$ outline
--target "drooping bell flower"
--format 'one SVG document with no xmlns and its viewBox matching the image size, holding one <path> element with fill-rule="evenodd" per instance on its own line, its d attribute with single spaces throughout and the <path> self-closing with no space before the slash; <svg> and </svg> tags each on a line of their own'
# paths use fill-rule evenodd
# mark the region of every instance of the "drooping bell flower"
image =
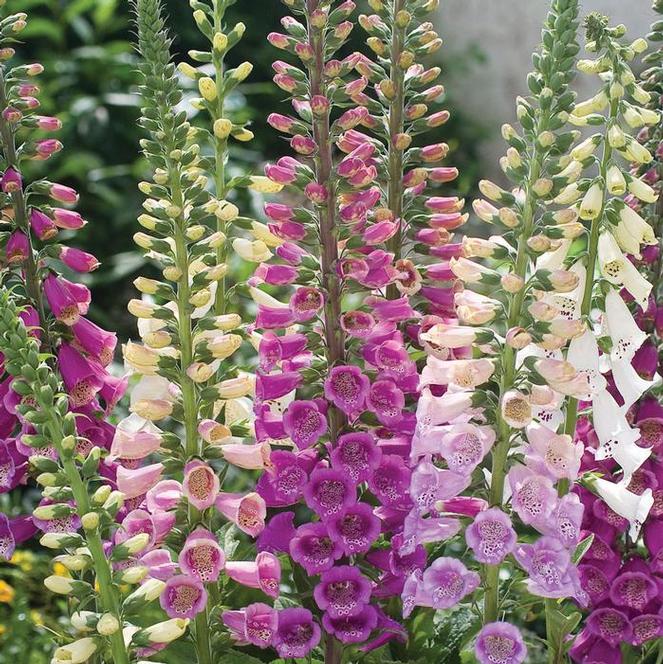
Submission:
<svg viewBox="0 0 663 664">
<path fill-rule="evenodd" d="M 178 562 L 183 573 L 199 579 L 204 583 L 216 582 L 225 563 L 225 555 L 223 550 L 212 533 L 203 528 L 198 528 L 189 534 L 179 555 Z"/>
<path fill-rule="evenodd" d="M 265 524 L 266 508 L 266 502 L 258 492 L 243 494 L 220 492 L 215 500 L 216 509 L 244 532 L 255 538 L 262 532 Z"/>
<path fill-rule="evenodd" d="M 161 606 L 170 618 L 180 618 L 191 619 L 204 610 L 208 599 L 208 595 L 202 582 L 197 578 L 184 575 L 172 576 L 167 582 L 164 589 L 160 596 L 160 602 Z"/>
<path fill-rule="evenodd" d="M 214 505 L 218 495 L 220 486 L 219 478 L 211 467 L 199 460 L 194 460 L 186 464 L 184 471 L 184 477 L 182 485 L 184 495 L 187 499 L 197 510 L 204 510 L 209 508 Z"/>
<path fill-rule="evenodd" d="M 247 587 L 260 589 L 270 597 L 278 598 L 281 575 L 281 567 L 278 558 L 271 553 L 264 551 L 258 553 L 254 561 L 227 561 L 225 567 L 225 573 L 233 580 Z"/>
<path fill-rule="evenodd" d="M 221 617 L 224 624 L 230 631 L 231 639 L 238 645 L 253 645 L 262 649 L 272 646 L 279 622 L 278 611 L 265 603 L 253 603 L 240 610 L 232 610 L 224 611 Z"/>
<path fill-rule="evenodd" d="M 308 609 L 300 608 L 288 608 L 278 611 L 278 628 L 274 640 L 274 645 L 280 657 L 285 658 L 300 658 L 305 657 L 320 643 L 321 633 L 319 625 L 315 622 L 311 613 Z"/>
</svg>

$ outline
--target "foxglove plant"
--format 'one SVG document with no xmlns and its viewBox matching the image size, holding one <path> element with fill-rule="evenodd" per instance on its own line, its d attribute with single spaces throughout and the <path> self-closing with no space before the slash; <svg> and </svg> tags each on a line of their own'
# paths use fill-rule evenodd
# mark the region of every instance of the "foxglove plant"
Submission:
<svg viewBox="0 0 663 664">
<path fill-rule="evenodd" d="M 44 179 L 27 180 L 30 162 L 46 160 L 63 146 L 43 133 L 59 129 L 57 118 L 37 115 L 39 88 L 34 79 L 44 70 L 39 64 L 10 66 L 15 50 L 9 46 L 26 25 L 26 14 L 9 15 L 2 20 L 2 63 L 0 67 L 0 134 L 2 141 L 3 174 L 0 183 L 4 227 L 2 242 L 3 321 L 2 438 L 2 492 L 13 489 L 27 480 L 28 469 L 37 472 L 37 483 L 43 487 L 42 499 L 31 517 L 10 518 L 1 515 L 1 556 L 8 559 L 17 543 L 41 530 L 41 544 L 62 553 L 55 558 L 68 570 L 69 577 L 50 576 L 45 582 L 50 591 L 71 596 L 72 628 L 92 634 L 56 649 L 53 661 L 83 661 L 97 652 L 107 660 L 128 662 L 128 652 L 122 632 L 123 620 L 131 614 L 118 589 L 119 582 L 138 583 L 145 572 L 130 565 L 129 559 L 146 545 L 143 537 L 125 538 L 122 543 L 101 540 L 112 535 L 114 518 L 121 512 L 124 495 L 112 488 L 120 483 L 116 465 L 99 463 L 113 440 L 114 428 L 105 419 L 123 393 L 127 382 L 108 373 L 116 342 L 115 335 L 100 328 L 85 317 L 90 305 L 90 292 L 84 285 L 66 279 L 62 271 L 87 273 L 99 266 L 93 255 L 57 242 L 59 231 L 75 231 L 87 223 L 72 208 L 79 196 L 67 186 Z M 93 590 L 95 576 L 99 590 Z"/>
<path fill-rule="evenodd" d="M 236 186 L 252 184 L 250 178 L 225 179 L 228 139 L 249 140 L 250 132 L 225 117 L 223 100 L 252 71 L 249 62 L 227 71 L 223 67 L 224 57 L 244 34 L 242 23 L 225 33 L 224 14 L 230 1 L 191 2 L 197 26 L 210 43 L 210 50 L 190 52 L 194 61 L 213 64 L 214 78 L 188 64 L 179 66 L 185 75 L 196 80 L 202 97 L 193 101 L 195 108 L 207 111 L 213 122 L 213 132 L 192 127 L 178 105 L 183 98 L 170 59 L 170 42 L 158 0 L 139 0 L 136 5 L 144 107 L 141 123 L 151 137 L 141 144 L 154 171 L 152 181 L 139 185 L 147 197 L 139 222 L 147 232 L 136 233 L 134 240 L 162 270 L 163 280 L 139 277 L 134 283 L 144 297 L 130 301 L 128 310 L 137 317 L 142 344 L 130 342 L 124 348 L 125 363 L 139 378 L 131 393 L 130 415 L 119 424 L 112 455 L 129 462 L 123 465 L 123 477 L 134 484 L 132 509 L 123 523 L 130 519 L 134 529 L 152 531 L 157 542 L 164 539 L 172 528 L 177 533 L 159 555 L 148 552 L 146 563 L 152 577 L 166 583 L 160 596 L 161 606 L 171 619 L 193 620 L 193 639 L 199 663 L 215 661 L 210 612 L 225 601 L 221 589 L 227 578 L 275 597 L 279 593 L 280 566 L 272 553 L 250 561 L 232 561 L 218 541 L 218 531 L 224 522 L 255 538 L 264 528 L 265 502 L 256 492 L 234 493 L 223 490 L 223 481 L 230 465 L 246 469 L 263 468 L 270 463 L 270 446 L 244 444 L 232 434 L 246 431 L 240 422 L 247 408 L 239 401 L 253 390 L 253 380 L 226 361 L 238 350 L 243 336 L 232 332 L 242 324 L 239 315 L 225 312 L 226 241 L 233 222 L 240 223 L 238 208 L 226 199 Z M 177 425 L 171 432 L 154 424 L 167 419 Z M 211 146 L 214 157 L 203 156 Z"/>
<path fill-rule="evenodd" d="M 412 456 L 418 462 L 411 487 L 423 522 L 440 523 L 445 537 L 455 537 L 462 527 L 458 515 L 472 518 L 464 538 L 481 567 L 484 627 L 477 637 L 475 653 L 479 661 L 523 662 L 527 651 L 516 627 L 497 620 L 517 605 L 506 589 L 499 586 L 501 565 L 509 561 L 511 576 L 520 574 L 511 564 L 509 554 L 525 572 L 526 586 L 531 594 L 549 598 L 572 597 L 585 599 L 571 555 L 580 538 L 576 497 L 560 500 L 555 486 L 576 478 L 582 451 L 570 436 L 557 434 L 563 395 L 586 394 L 589 385 L 571 366 L 553 353 L 584 331 L 582 320 L 566 320 L 556 304 L 580 287 L 578 273 L 562 267 L 571 240 L 583 233 L 576 208 L 554 208 L 552 202 L 564 188 L 575 186 L 584 166 L 567 153 L 579 134 L 566 128 L 575 97 L 569 89 L 576 52 L 577 1 L 553 1 L 544 29 L 541 51 L 534 56 L 534 70 L 527 79 L 531 97 L 518 99 L 517 112 L 523 134 L 506 124 L 502 133 L 509 146 L 500 166 L 516 187 L 512 193 L 487 180 L 479 183 L 486 200 L 475 201 L 474 210 L 482 221 L 499 226 L 500 235 L 485 239 L 465 238 L 435 272 L 464 285 L 456 288 L 456 316 L 436 321 L 418 336 L 429 354 L 422 378 Z M 424 597 L 427 573 L 413 576 L 406 586 L 405 606 L 435 605 Z M 517 543 L 516 519 L 543 535 L 538 541 Z M 474 472 L 490 452 L 491 472 L 484 478 Z M 481 258 L 490 259 L 488 266 L 474 261 Z"/>
<path fill-rule="evenodd" d="M 627 657 L 639 655 L 643 658 L 656 647 L 656 641 L 663 633 L 658 595 L 654 590 L 660 570 L 660 440 L 661 425 L 660 383 L 656 383 L 627 410 L 627 421 L 638 429 L 638 445 L 651 451 L 651 455 L 628 481 L 628 501 L 618 487 L 624 480 L 622 469 L 609 460 L 598 463 L 591 456 L 584 460 L 585 469 L 603 472 L 603 499 L 584 488 L 575 488 L 585 505 L 583 528 L 593 534 L 594 542 L 581 561 L 580 572 L 583 585 L 589 595 L 591 612 L 570 653 L 575 662 L 600 656 L 607 662 L 621 663 Z M 661 278 L 659 245 L 650 245 L 643 250 L 640 257 L 629 255 L 630 259 L 653 286 L 646 308 L 634 307 L 634 317 L 646 338 L 631 360 L 632 367 L 642 381 L 651 382 L 656 378 L 660 337 L 656 324 Z M 654 189 L 659 198 L 651 194 L 644 201 L 630 193 L 624 201 L 654 228 L 660 238 L 660 167 L 661 157 L 659 124 L 640 129 L 638 139 L 655 157 L 654 162 L 634 163 L 628 175 L 641 178 Z M 655 65 L 642 74 L 643 85 L 651 97 L 645 108 L 656 113 L 660 107 L 661 77 L 661 48 L 642 59 Z M 628 502 L 631 510 L 640 508 L 643 519 L 652 500 L 649 491 L 653 492 L 653 504 L 644 525 L 643 541 L 648 557 L 632 547 L 626 508 Z M 588 418 L 580 418 L 575 435 L 589 447 L 596 446 L 596 433 Z M 636 129 L 644 126 L 647 116 L 636 111 L 629 114 L 629 125 Z M 650 39 L 655 43 L 660 41 L 660 21 L 654 25 Z M 609 390 L 616 392 L 615 381 L 608 375 Z M 660 14 L 663 6 L 653 6 Z M 619 504 L 619 514 L 611 508 Z M 629 294 L 622 293 L 628 303 Z"/>
<path fill-rule="evenodd" d="M 271 182 L 301 191 L 305 207 L 269 201 L 265 206 L 270 236 L 264 240 L 275 252 L 254 258 L 259 264 L 249 284 L 258 308 L 254 337 L 259 356 L 254 408 L 257 441 L 292 448 L 272 451 L 272 468 L 263 474 L 256 487 L 271 510 L 304 502 L 309 510 L 307 520 L 296 526 L 292 511 L 274 512 L 257 544 L 262 550 L 291 554 L 294 584 L 300 594 L 313 589 L 317 619 L 309 608 L 281 610 L 272 643 L 281 657 L 303 657 L 323 639 L 326 663 L 340 662 L 344 643 L 368 650 L 405 635 L 401 626 L 387 615 L 379 603 L 401 593 L 408 575 L 425 564 L 426 552 L 419 543 L 405 551 L 403 539 L 411 506 L 409 458 L 418 380 L 416 365 L 407 351 L 404 323 L 419 319 L 408 298 L 419 290 L 420 276 L 404 250 L 410 220 L 402 209 L 405 200 L 418 196 L 431 170 L 431 179 L 453 179 L 454 169 L 432 169 L 448 152 L 443 144 L 407 150 L 411 137 L 422 128 L 403 118 L 393 141 L 389 139 L 389 78 L 382 66 L 356 53 L 339 60 L 336 55 L 350 33 L 353 2 L 286 1 L 296 16 L 282 19 L 286 34 L 270 34 L 270 43 L 297 58 L 297 65 L 278 60 L 274 65 L 276 85 L 291 95 L 295 117 L 272 113 L 268 123 L 288 135 L 297 158 L 285 157 L 264 169 Z M 411 15 L 397 8 L 404 36 L 410 16 L 413 52 L 406 52 L 404 43 L 392 54 L 402 107 L 413 91 L 427 88 L 438 75 L 438 69 L 425 70 L 412 59 L 435 49 L 421 36 L 417 21 L 437 5 L 429 1 L 410 3 Z M 383 35 L 383 20 L 378 15 L 359 18 L 362 25 Z M 447 574 L 442 564 L 430 572 L 432 587 Z M 439 87 L 417 93 L 431 102 L 441 94 Z M 360 124 L 369 129 L 382 128 L 378 140 L 359 130 Z M 422 162 L 429 165 L 407 175 L 402 169 Z M 466 594 L 476 587 L 476 575 L 468 574 Z M 391 13 L 391 4 L 373 3 L 378 12 Z M 232 630 L 240 616 L 231 611 L 226 621 Z M 377 100 L 367 93 L 368 82 L 376 83 Z M 242 618 L 248 626 L 249 606 Z M 355 68 L 360 78 L 349 78 Z"/>
</svg>

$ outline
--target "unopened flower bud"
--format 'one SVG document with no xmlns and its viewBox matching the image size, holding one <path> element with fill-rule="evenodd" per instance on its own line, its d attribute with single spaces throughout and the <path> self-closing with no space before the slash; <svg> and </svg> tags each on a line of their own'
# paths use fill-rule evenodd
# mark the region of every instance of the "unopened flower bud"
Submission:
<svg viewBox="0 0 663 664">
<path fill-rule="evenodd" d="M 509 273 L 501 276 L 500 282 L 505 291 L 509 293 L 514 294 L 520 291 L 524 286 L 524 279 L 518 275 L 513 273 Z"/>
<path fill-rule="evenodd" d="M 507 345 L 515 350 L 522 350 L 530 344 L 532 340 L 531 336 L 523 327 L 515 327 L 508 330 L 505 339 Z"/>
</svg>

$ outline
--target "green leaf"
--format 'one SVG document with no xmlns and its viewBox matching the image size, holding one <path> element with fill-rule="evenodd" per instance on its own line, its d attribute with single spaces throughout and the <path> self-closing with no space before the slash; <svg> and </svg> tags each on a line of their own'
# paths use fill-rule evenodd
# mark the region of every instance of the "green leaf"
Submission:
<svg viewBox="0 0 663 664">
<path fill-rule="evenodd" d="M 578 563 L 584 556 L 587 552 L 591 546 L 594 540 L 594 534 L 592 533 L 585 538 L 579 542 L 574 551 L 572 558 L 574 563 Z"/>
</svg>

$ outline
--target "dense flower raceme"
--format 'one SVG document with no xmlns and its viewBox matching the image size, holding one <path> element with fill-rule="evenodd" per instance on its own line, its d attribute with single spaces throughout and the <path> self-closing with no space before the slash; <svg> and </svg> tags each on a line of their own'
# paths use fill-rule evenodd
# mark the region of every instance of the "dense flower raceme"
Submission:
<svg viewBox="0 0 663 664">
<path fill-rule="evenodd" d="M 622 648 L 646 648 L 663 634 L 659 598 L 661 547 L 660 533 L 663 514 L 660 507 L 662 478 L 660 438 L 663 410 L 660 404 L 660 382 L 627 409 L 627 421 L 639 431 L 638 445 L 651 451 L 651 455 L 633 475 L 627 485 L 631 495 L 624 494 L 621 488 L 624 473 L 609 460 L 601 462 L 598 467 L 592 457 L 585 457 L 583 466 L 603 473 L 601 499 L 583 488 L 576 489 L 585 506 L 582 528 L 595 537 L 579 566 L 582 583 L 589 596 L 591 612 L 570 654 L 575 661 L 588 661 L 601 657 L 602 661 L 619 663 L 623 661 Z M 652 382 L 661 371 L 658 358 L 661 344 L 660 327 L 656 325 L 661 283 L 660 247 L 653 244 L 641 252 L 641 256 L 628 257 L 653 285 L 646 308 L 634 308 L 636 324 L 647 338 L 630 361 L 642 381 Z M 626 196 L 627 204 L 651 224 L 660 234 L 660 169 L 662 156 L 660 124 L 639 130 L 638 138 L 656 159 L 652 162 L 634 164 L 630 174 L 641 177 L 659 196 L 657 201 L 652 194 L 644 201 L 633 195 Z M 645 109 L 659 110 L 663 81 L 660 66 L 661 48 L 644 59 L 656 65 L 643 73 L 643 85 L 652 97 Z M 645 521 L 643 532 L 644 549 L 639 552 L 631 550 L 629 520 Z M 588 447 L 596 446 L 596 431 L 588 419 L 582 418 L 575 434 Z M 660 41 L 660 23 L 653 27 L 652 41 Z M 637 128 L 645 119 L 631 119 Z M 610 390 L 615 390 L 614 381 L 608 376 Z M 663 5 L 655 5 L 655 9 L 663 12 Z M 632 299 L 624 293 L 626 302 Z"/>
<path fill-rule="evenodd" d="M 248 285 L 258 308 L 253 339 L 259 355 L 254 404 L 256 441 L 281 447 L 271 453 L 271 464 L 258 481 L 257 491 L 264 499 L 271 517 L 257 544 L 260 550 L 287 554 L 314 579 L 313 595 L 321 616 L 317 619 L 306 610 L 287 609 L 292 627 L 282 628 L 282 616 L 270 642 L 282 657 L 304 655 L 323 638 L 328 661 L 337 662 L 338 642 L 370 648 L 403 636 L 403 628 L 383 611 L 378 602 L 400 594 L 409 573 L 426 565 L 422 540 L 405 548 L 405 532 L 417 529 L 417 522 L 405 523 L 411 507 L 409 457 L 419 376 L 407 349 L 411 333 L 406 324 L 420 321 L 409 299 L 421 290 L 434 312 L 448 312 L 453 296 L 450 288 L 422 288 L 422 278 L 413 260 L 402 258 L 404 243 L 419 242 L 432 253 L 447 229 L 426 229 L 432 209 L 458 226 L 465 222 L 458 199 L 431 198 L 427 208 L 423 194 L 427 182 L 446 182 L 456 177 L 456 169 L 438 167 L 448 148 L 442 144 L 408 150 L 412 136 L 440 122 L 423 118 L 442 88 L 431 86 L 439 71 L 415 64 L 415 59 L 435 50 L 430 25 L 420 21 L 436 4 L 416 1 L 399 14 L 399 32 L 412 36 L 408 53 L 391 53 L 401 106 L 423 102 L 395 133 L 389 129 L 390 97 L 386 70 L 357 53 L 335 60 L 351 29 L 354 2 L 287 2 L 299 19 L 286 16 L 282 22 L 287 34 L 271 34 L 270 43 L 299 59 L 297 65 L 276 61 L 274 82 L 292 95 L 295 116 L 270 115 L 269 124 L 288 135 L 296 157 L 284 157 L 264 170 L 275 185 L 289 185 L 301 191 L 310 204 L 301 208 L 275 201 L 264 205 L 268 223 L 250 247 L 240 240 L 233 245 L 258 265 Z M 309 519 L 296 526 L 293 512 L 281 510 L 302 502 L 309 508 Z M 373 567 L 376 581 L 343 560 L 358 557 Z M 430 597 L 445 583 L 445 569 L 430 573 Z M 362 25 L 387 29 L 380 16 L 360 17 Z M 250 614 L 263 608 L 246 607 L 240 623 L 247 631 Z M 393 11 L 392 3 L 372 3 L 383 16 Z M 464 595 L 477 587 L 476 575 L 469 575 Z M 240 617 L 233 611 L 224 620 L 232 630 Z M 305 591 L 300 573 L 293 576 L 299 592 Z M 449 559 L 454 574 L 463 564 Z M 252 642 L 244 632 L 237 642 Z M 404 204 L 411 206 L 408 218 L 403 213 Z M 378 99 L 368 94 L 372 83 Z M 405 99 L 404 80 L 410 91 Z"/>
<path fill-rule="evenodd" d="M 243 35 L 243 24 L 222 33 L 227 2 L 195 3 L 193 18 L 204 37 L 210 41 L 209 51 L 197 51 L 191 57 L 200 62 L 215 62 L 215 79 L 186 64 L 180 68 L 188 76 L 196 80 L 202 97 L 193 101 L 195 107 L 210 112 L 214 125 L 213 134 L 191 128 L 184 112 L 172 110 L 182 97 L 170 58 L 168 39 L 159 3 L 155 0 L 137 2 L 138 45 L 143 59 L 143 125 L 152 137 L 142 144 L 153 171 L 153 182 L 140 184 L 147 197 L 139 222 L 147 232 L 136 233 L 135 240 L 162 269 L 163 281 L 140 277 L 134 283 L 144 297 L 130 301 L 128 310 L 137 317 L 141 343 L 129 342 L 124 349 L 125 364 L 138 378 L 130 394 L 130 415 L 119 423 L 111 454 L 122 462 L 122 476 L 132 487 L 132 510 L 123 521 L 124 530 L 148 533 L 152 544 L 157 545 L 175 528 L 186 538 L 169 538 L 167 550 L 148 551 L 141 560 L 152 578 L 164 584 L 159 603 L 171 620 L 193 620 L 198 662 L 212 662 L 209 615 L 213 601 L 221 602 L 221 575 L 247 587 L 260 589 L 271 599 L 279 595 L 280 564 L 272 553 L 260 554 L 255 560 L 233 561 L 219 542 L 219 531 L 224 523 L 255 539 L 263 529 L 266 510 L 264 498 L 250 489 L 237 494 L 224 490 L 222 479 L 230 466 L 252 470 L 271 466 L 269 444 L 247 444 L 241 439 L 250 410 L 245 398 L 253 391 L 253 378 L 236 370 L 228 360 L 241 346 L 240 315 L 227 312 L 225 287 L 227 234 L 240 215 L 236 206 L 223 197 L 233 195 L 233 188 L 254 184 L 248 177 L 227 181 L 220 166 L 227 159 L 228 139 L 249 140 L 250 132 L 224 116 L 223 98 L 250 74 L 249 63 L 225 71 L 222 59 Z M 200 157 L 205 140 L 212 142 L 216 160 Z M 169 434 L 166 419 L 181 425 Z M 214 191 L 209 191 L 208 174 L 214 174 Z"/>
</svg>

